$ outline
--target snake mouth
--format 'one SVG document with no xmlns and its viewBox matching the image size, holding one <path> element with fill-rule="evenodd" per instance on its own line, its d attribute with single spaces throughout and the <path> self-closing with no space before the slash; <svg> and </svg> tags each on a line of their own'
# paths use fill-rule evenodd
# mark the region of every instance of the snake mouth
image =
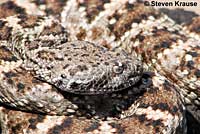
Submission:
<svg viewBox="0 0 200 134">
<path fill-rule="evenodd" d="M 111 86 L 106 88 L 102 88 L 104 87 L 98 89 L 98 90 L 93 89 L 89 89 L 90 91 L 88 92 L 84 92 L 86 91 L 81 92 L 80 90 L 76 92 L 73 91 L 74 94 L 85 95 L 92 95 L 90 96 L 101 95 L 110 94 L 122 91 L 123 90 L 125 90 L 137 84 L 140 80 L 142 76 L 141 75 L 137 75 L 133 77 L 126 81 L 126 82 L 119 85 L 115 87 Z"/>
<path fill-rule="evenodd" d="M 126 82 L 122 85 L 119 87 L 122 87 L 117 90 L 120 91 L 126 89 L 135 85 L 139 82 L 142 76 L 138 75 L 136 76 L 135 76 L 131 78 Z"/>
</svg>

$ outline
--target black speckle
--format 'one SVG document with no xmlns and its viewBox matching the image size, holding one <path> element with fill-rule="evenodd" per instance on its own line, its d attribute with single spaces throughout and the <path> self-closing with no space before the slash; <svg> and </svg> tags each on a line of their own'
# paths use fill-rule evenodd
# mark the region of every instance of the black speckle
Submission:
<svg viewBox="0 0 200 134">
<path fill-rule="evenodd" d="M 37 118 L 32 118 L 28 120 L 30 124 L 29 127 L 31 129 L 36 129 L 37 127 L 36 128 L 37 123 L 42 122 L 43 122 L 44 118 L 44 116 L 42 115 L 38 115 Z"/>
<path fill-rule="evenodd" d="M 114 27 L 114 25 L 109 24 L 108 27 L 110 31 L 113 31 Z"/>
<path fill-rule="evenodd" d="M 34 2 L 37 6 L 38 5 L 46 4 L 46 1 L 44 0 L 34 0 Z"/>
<path fill-rule="evenodd" d="M 93 61 L 89 61 L 90 64 L 94 64 L 94 62 Z"/>
<path fill-rule="evenodd" d="M 47 66 L 48 71 L 49 70 L 53 69 L 53 66 Z"/>
<path fill-rule="evenodd" d="M 42 121 L 46 118 L 42 115 L 38 115 L 37 119 L 39 123 L 40 122 L 44 122 Z"/>
<path fill-rule="evenodd" d="M 131 25 L 128 23 L 124 25 L 126 29 L 131 29 Z"/>
<path fill-rule="evenodd" d="M 98 54 L 95 54 L 96 57 L 102 57 Z"/>
<path fill-rule="evenodd" d="M 165 111 L 165 110 L 169 110 L 169 107 L 167 103 L 158 103 L 160 104 L 156 104 L 152 106 L 154 110 L 159 109 Z"/>
<path fill-rule="evenodd" d="M 67 64 L 62 68 L 65 69 L 71 65 Z"/>
<path fill-rule="evenodd" d="M 10 84 L 13 85 L 14 83 L 12 79 L 8 79 L 7 81 L 9 85 Z"/>
<path fill-rule="evenodd" d="M 139 108 L 145 108 L 149 107 L 149 104 L 147 104 L 143 103 L 139 105 Z"/>
<path fill-rule="evenodd" d="M 72 123 L 72 119 L 70 118 L 68 118 L 65 120 L 64 121 L 61 125 L 57 125 L 49 130 L 48 133 L 51 134 L 59 134 L 65 129 L 68 127 L 70 127 Z"/>
<path fill-rule="evenodd" d="M 161 46 L 164 48 L 169 48 L 169 43 L 165 41 L 161 43 Z"/>
<path fill-rule="evenodd" d="M 98 64 L 92 64 L 92 67 L 98 67 Z"/>
<path fill-rule="evenodd" d="M 69 61 L 73 60 L 71 59 L 73 58 L 68 58 Z"/>
<path fill-rule="evenodd" d="M 87 50 L 87 48 L 88 47 L 84 46 L 80 48 L 83 50 Z"/>
<path fill-rule="evenodd" d="M 128 10 L 132 10 L 134 6 L 134 4 L 130 4 L 129 2 L 126 3 L 126 7 Z"/>
<path fill-rule="evenodd" d="M 179 109 L 175 106 L 173 106 L 172 111 L 171 109 L 172 114 L 176 114 L 178 110 Z"/>
<path fill-rule="evenodd" d="M 154 127 L 159 126 L 163 125 L 162 124 L 161 120 L 156 120 L 152 122 L 152 126 Z"/>
<path fill-rule="evenodd" d="M 88 70 L 87 66 L 85 65 L 80 65 L 76 66 L 80 69 L 80 71 Z"/>
<path fill-rule="evenodd" d="M 21 14 L 25 14 L 25 10 L 22 8 L 17 6 L 14 2 L 10 1 L 7 2 L 2 4 L 2 7 L 4 7 L 8 9 L 14 9 L 17 13 Z"/>
<path fill-rule="evenodd" d="M 55 60 L 62 61 L 64 61 L 64 58 L 63 57 L 59 58 L 60 57 L 55 57 Z"/>
<path fill-rule="evenodd" d="M 88 54 L 82 54 L 81 57 L 88 57 L 90 55 Z"/>
<path fill-rule="evenodd" d="M 191 69 L 195 68 L 194 67 L 194 65 L 195 63 L 191 60 L 187 62 L 187 67 L 189 67 Z"/>
<path fill-rule="evenodd" d="M 58 87 L 62 85 L 63 83 L 62 79 L 61 81 L 60 79 L 56 84 Z"/>
<path fill-rule="evenodd" d="M 68 118 L 65 120 L 64 121 L 61 125 L 64 127 L 62 128 L 66 128 L 70 126 L 71 126 L 72 122 L 72 119 L 70 118 Z"/>
<path fill-rule="evenodd" d="M 29 127 L 29 128 L 34 129 L 36 129 L 36 124 L 35 126 L 36 120 L 37 119 L 32 118 L 28 120 L 30 124 Z"/>
<path fill-rule="evenodd" d="M 141 14 L 142 21 L 143 20 L 147 20 L 148 16 L 145 14 Z"/>
<path fill-rule="evenodd" d="M 70 88 L 73 89 L 78 89 L 79 88 L 79 84 L 75 82 L 73 82 L 70 84 Z"/>
<path fill-rule="evenodd" d="M 104 64 L 108 66 L 110 64 L 108 62 L 104 62 Z"/>
<path fill-rule="evenodd" d="M 138 118 L 140 122 L 144 122 L 146 119 L 146 115 L 144 114 L 140 115 L 139 114 Z"/>
<path fill-rule="evenodd" d="M 139 24 L 141 21 L 142 20 L 138 18 L 134 18 L 133 21 L 134 22 Z"/>
<path fill-rule="evenodd" d="M 116 53 L 116 56 L 119 56 L 120 54 L 121 53 Z"/>
<path fill-rule="evenodd" d="M 157 128 L 156 126 L 155 131 L 157 133 L 161 132 L 158 126 Z"/>
<path fill-rule="evenodd" d="M 76 47 L 76 45 L 72 43 L 71 45 L 74 47 Z"/>
<path fill-rule="evenodd" d="M 7 78 L 17 77 L 16 76 L 18 75 L 16 73 L 10 72 L 6 72 L 8 73 L 4 73 Z"/>
<path fill-rule="evenodd" d="M 103 11 L 104 9 L 105 8 L 101 5 L 100 5 L 96 7 L 99 11 Z"/>
<path fill-rule="evenodd" d="M 138 40 L 142 42 L 145 38 L 145 37 L 141 35 L 137 35 L 136 38 L 140 39 Z"/>
<path fill-rule="evenodd" d="M 75 57 L 79 55 L 78 53 L 77 53 L 72 55 Z"/>
<path fill-rule="evenodd" d="M 119 20 L 120 16 L 120 15 L 116 13 L 112 16 L 117 20 Z"/>
<path fill-rule="evenodd" d="M 0 21 L 0 28 L 4 28 L 2 27 L 4 26 L 6 22 L 1 20 Z"/>
<path fill-rule="evenodd" d="M 18 123 L 18 124 L 13 126 L 12 128 L 11 126 L 12 132 L 13 133 L 18 133 L 19 131 L 20 130 L 21 130 L 23 125 L 21 124 L 23 123 Z"/>
<path fill-rule="evenodd" d="M 195 74 L 197 78 L 200 78 L 200 70 L 198 69 L 193 73 Z"/>
<path fill-rule="evenodd" d="M 18 90 L 23 90 L 25 87 L 25 85 L 21 83 L 18 83 L 17 86 Z"/>
<path fill-rule="evenodd" d="M 99 123 L 95 122 L 87 128 L 83 129 L 85 130 L 83 131 L 90 132 L 94 130 L 99 128 L 98 127 L 101 125 Z"/>
<path fill-rule="evenodd" d="M 102 0 L 103 3 L 110 3 L 110 0 Z"/>
<path fill-rule="evenodd" d="M 10 60 L 11 61 L 15 61 L 16 62 L 17 61 L 17 57 L 13 56 L 12 56 Z"/>
<path fill-rule="evenodd" d="M 114 128 L 116 128 L 118 132 L 116 133 L 120 134 L 124 134 L 125 132 L 124 128 L 119 124 L 113 123 L 108 124 L 110 125 Z"/>
<path fill-rule="evenodd" d="M 0 49 L 2 49 L 6 51 L 6 52 L 10 52 L 8 48 L 5 46 L 0 46 Z"/>
<path fill-rule="evenodd" d="M 152 33 L 156 34 L 158 30 L 157 27 L 153 27 Z M 166 28 L 165 26 L 164 28 Z"/>
<path fill-rule="evenodd" d="M 71 118 L 68 118 L 65 120 L 64 121 L 61 125 L 57 125 L 50 129 L 47 133 L 50 134 L 58 134 L 62 133 L 62 131 L 68 127 L 70 127 L 72 123 L 73 123 Z"/>
<path fill-rule="evenodd" d="M 185 54 L 188 54 L 192 56 L 193 57 L 197 57 L 198 55 L 198 53 L 196 52 L 189 51 Z"/>
</svg>

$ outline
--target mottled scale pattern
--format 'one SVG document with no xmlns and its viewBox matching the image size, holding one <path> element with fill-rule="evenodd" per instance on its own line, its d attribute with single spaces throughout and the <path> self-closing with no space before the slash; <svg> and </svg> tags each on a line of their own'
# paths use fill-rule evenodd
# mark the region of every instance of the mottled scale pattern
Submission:
<svg viewBox="0 0 200 134">
<path fill-rule="evenodd" d="M 200 118 L 200 55 L 199 18 L 197 17 L 190 23 L 182 26 L 177 24 L 167 16 L 152 8 L 144 6 L 143 2 L 132 0 L 112 0 L 101 1 L 97 0 L 89 1 L 79 0 L 57 1 L 46 0 L 42 1 L 38 0 L 33 1 L 25 0 L 14 0 L 0 3 L 0 99 L 1 104 L 0 111 L 0 131 L 2 134 L 13 133 L 34 134 L 75 133 L 92 134 L 123 133 L 127 134 L 140 133 L 162 133 L 166 134 L 177 133 L 187 133 L 186 112 L 189 112 L 199 124 Z"/>
</svg>

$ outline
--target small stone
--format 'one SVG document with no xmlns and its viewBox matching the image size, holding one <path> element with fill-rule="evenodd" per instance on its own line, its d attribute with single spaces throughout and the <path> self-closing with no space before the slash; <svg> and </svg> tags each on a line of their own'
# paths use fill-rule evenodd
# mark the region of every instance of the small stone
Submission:
<svg viewBox="0 0 200 134">
<path fill-rule="evenodd" d="M 192 60 L 192 56 L 188 54 L 186 54 L 185 59 L 187 61 L 191 61 Z"/>
<path fill-rule="evenodd" d="M 45 106 L 43 104 L 38 102 L 36 105 L 37 105 L 37 107 L 41 108 Z"/>
<path fill-rule="evenodd" d="M 193 100 L 197 99 L 197 95 L 193 92 L 191 92 L 188 96 L 189 98 Z"/>
<path fill-rule="evenodd" d="M 75 113 L 75 110 L 71 109 L 70 109 L 65 110 L 69 113 Z"/>
<path fill-rule="evenodd" d="M 200 101 L 196 100 L 195 99 L 194 103 L 199 106 L 200 106 Z"/>
<path fill-rule="evenodd" d="M 191 100 L 189 98 L 185 97 L 184 100 L 185 98 L 185 103 L 187 104 L 191 104 Z"/>
<path fill-rule="evenodd" d="M 63 98 L 64 100 L 63 96 L 59 95 L 54 95 L 51 100 L 52 102 L 57 103 L 61 101 Z"/>
</svg>

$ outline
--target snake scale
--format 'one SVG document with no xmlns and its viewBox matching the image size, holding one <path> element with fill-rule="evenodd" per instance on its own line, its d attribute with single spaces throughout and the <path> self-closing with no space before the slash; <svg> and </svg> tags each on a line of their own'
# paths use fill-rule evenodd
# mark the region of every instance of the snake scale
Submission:
<svg viewBox="0 0 200 134">
<path fill-rule="evenodd" d="M 129 0 L 101 0 L 103 1 L 95 0 L 90 1 L 80 0 L 33 0 L 15 0 L 2 2 L 0 6 L 0 124 L 2 134 L 61 134 L 76 134 L 80 133 L 87 134 L 106 134 L 117 133 L 121 134 L 146 133 L 161 133 L 165 134 L 174 133 L 187 133 L 186 116 L 186 111 L 192 114 L 197 121 L 200 121 L 200 46 L 199 28 L 200 22 L 198 17 L 188 26 L 182 26 L 177 24 L 167 16 L 160 12 L 150 7 L 145 6 L 142 1 Z"/>
</svg>

